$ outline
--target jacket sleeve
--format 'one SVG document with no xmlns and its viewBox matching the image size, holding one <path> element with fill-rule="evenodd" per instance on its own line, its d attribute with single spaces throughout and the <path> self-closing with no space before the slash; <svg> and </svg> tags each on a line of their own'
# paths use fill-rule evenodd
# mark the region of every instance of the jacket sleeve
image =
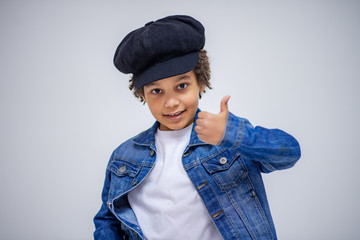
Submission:
<svg viewBox="0 0 360 240">
<path fill-rule="evenodd" d="M 121 228 L 121 223 L 112 213 L 107 205 L 108 195 L 111 178 L 111 172 L 108 170 L 106 170 L 106 174 L 105 181 L 102 193 L 102 204 L 100 209 L 94 218 L 95 229 L 94 236 L 94 240 L 116 240 L 125 239 L 125 235 Z"/>
<path fill-rule="evenodd" d="M 295 165 L 301 155 L 300 147 L 298 141 L 291 135 L 279 129 L 268 129 L 258 126 L 254 128 L 248 120 L 243 118 L 237 117 L 229 112 L 224 135 L 218 146 L 225 148 L 235 149 L 239 150 L 242 155 L 248 159 L 254 161 L 259 167 L 262 172 L 270 172 L 289 168 Z"/>
</svg>

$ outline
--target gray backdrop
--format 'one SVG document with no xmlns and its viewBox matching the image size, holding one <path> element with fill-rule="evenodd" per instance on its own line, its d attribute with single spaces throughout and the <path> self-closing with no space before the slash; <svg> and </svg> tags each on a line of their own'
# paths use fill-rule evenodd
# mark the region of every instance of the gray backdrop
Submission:
<svg viewBox="0 0 360 240">
<path fill-rule="evenodd" d="M 213 89 L 205 94 L 200 104 L 202 110 L 218 113 L 222 96 L 230 94 L 229 110 L 238 115 L 247 118 L 255 125 L 283 129 L 294 135 L 302 145 L 302 158 L 294 168 L 264 176 L 271 208 L 279 239 L 360 239 L 359 212 L 359 152 L 360 28 L 360 1 L 221 1 L 114 1 L 44 1 L 1 0 L 0 5 L 0 188 L 0 239 L 91 239 L 94 228 L 91 220 L 101 205 L 100 197 L 106 165 L 112 151 L 123 141 L 152 125 L 153 119 L 148 109 L 135 99 L 127 88 L 129 77 L 118 72 L 112 64 L 112 57 L 116 47 L 125 34 L 149 21 L 173 14 L 189 14 L 200 20 L 206 27 L 206 46 L 211 60 Z"/>
</svg>

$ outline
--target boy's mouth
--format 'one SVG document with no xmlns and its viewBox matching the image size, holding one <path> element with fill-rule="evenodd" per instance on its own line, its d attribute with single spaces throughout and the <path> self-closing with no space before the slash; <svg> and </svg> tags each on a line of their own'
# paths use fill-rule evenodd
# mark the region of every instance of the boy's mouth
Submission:
<svg viewBox="0 0 360 240">
<path fill-rule="evenodd" d="M 181 111 L 173 113 L 168 114 L 164 114 L 164 116 L 170 119 L 175 119 L 182 115 L 186 110 L 182 110 L 184 111 Z"/>
</svg>

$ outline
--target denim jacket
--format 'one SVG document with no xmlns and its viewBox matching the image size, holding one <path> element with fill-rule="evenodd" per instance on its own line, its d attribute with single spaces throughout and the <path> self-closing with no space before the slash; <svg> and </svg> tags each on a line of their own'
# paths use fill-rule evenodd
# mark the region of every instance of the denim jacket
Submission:
<svg viewBox="0 0 360 240">
<path fill-rule="evenodd" d="M 223 138 L 217 146 L 207 144 L 201 141 L 193 129 L 190 137 L 190 141 L 183 154 L 182 163 L 188 175 L 202 199 L 212 220 L 224 239 L 277 239 L 274 225 L 270 211 L 261 174 L 292 167 L 300 157 L 300 147 L 295 138 L 281 130 L 275 129 L 268 129 L 261 127 L 253 127 L 248 120 L 241 118 L 229 113 Z M 94 239 L 143 239 L 144 237 L 135 215 L 128 202 L 127 193 L 139 185 L 146 177 L 154 166 L 156 158 L 155 135 L 159 123 L 157 121 L 150 129 L 123 143 L 114 151 L 108 163 L 102 197 L 103 204 L 94 219 L 96 229 L 94 233 Z"/>
</svg>

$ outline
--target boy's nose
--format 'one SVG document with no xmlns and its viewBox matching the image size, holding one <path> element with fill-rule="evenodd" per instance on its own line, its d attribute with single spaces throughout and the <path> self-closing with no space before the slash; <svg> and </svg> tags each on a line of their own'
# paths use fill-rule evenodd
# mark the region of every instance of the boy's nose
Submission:
<svg viewBox="0 0 360 240">
<path fill-rule="evenodd" d="M 173 108 L 178 106 L 179 105 L 179 101 L 176 97 L 172 96 L 170 96 L 166 99 L 165 103 L 165 107 L 169 108 Z"/>
</svg>

